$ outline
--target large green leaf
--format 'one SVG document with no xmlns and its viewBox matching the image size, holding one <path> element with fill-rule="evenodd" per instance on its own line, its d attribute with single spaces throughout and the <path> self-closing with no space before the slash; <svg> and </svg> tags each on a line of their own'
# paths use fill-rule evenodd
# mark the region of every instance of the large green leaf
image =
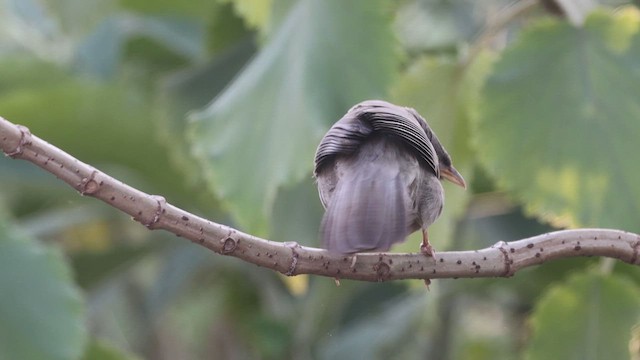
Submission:
<svg viewBox="0 0 640 360">
<path fill-rule="evenodd" d="M 630 9 L 615 15 L 599 12 L 590 15 L 583 27 L 577 28 L 559 20 L 539 20 L 521 34 L 519 41 L 505 51 L 501 59 L 496 63 L 484 89 L 477 134 L 477 149 L 482 159 L 501 184 L 523 201 L 528 211 L 545 217 L 559 225 L 612 227 L 640 231 L 637 215 L 640 210 L 640 163 L 635 157 L 640 151 L 640 101 L 640 37 L 637 32 L 640 22 L 637 10 Z"/>
<path fill-rule="evenodd" d="M 539 302 L 532 317 L 533 337 L 526 352 L 526 359 L 548 359 L 551 353 L 554 358 L 571 360 L 608 359 L 629 359 L 629 343 L 632 328 L 640 319 L 640 288 L 626 278 L 620 276 L 604 275 L 592 272 L 578 274 L 569 279 L 566 283 L 552 287 Z"/>
<path fill-rule="evenodd" d="M 306 178 L 308 182 L 315 149 L 325 130 L 357 101 L 382 95 L 392 76 L 397 58 L 390 26 L 381 1 L 301 0 L 295 4 L 269 42 L 227 90 L 206 109 L 194 115 L 190 133 L 194 153 L 201 162 L 213 190 L 229 204 L 229 208 L 243 226 L 254 232 L 265 234 L 267 230 L 267 219 L 279 187 Z"/>
<path fill-rule="evenodd" d="M 0 359 L 75 359 L 81 355 L 86 341 L 86 330 L 84 326 L 84 308 L 82 299 L 72 280 L 69 269 L 59 252 L 52 248 L 43 246 L 11 227 L 4 214 L 0 214 Z"/>
</svg>

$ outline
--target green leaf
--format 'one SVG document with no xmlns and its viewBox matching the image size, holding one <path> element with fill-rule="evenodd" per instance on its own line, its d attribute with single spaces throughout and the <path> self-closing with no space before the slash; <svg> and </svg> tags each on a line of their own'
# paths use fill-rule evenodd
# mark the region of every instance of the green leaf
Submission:
<svg viewBox="0 0 640 360">
<path fill-rule="evenodd" d="M 305 179 L 309 181 L 315 148 L 325 130 L 355 103 L 362 100 L 382 95 L 393 74 L 397 59 L 388 17 L 384 14 L 382 1 L 301 0 L 295 4 L 269 42 L 226 91 L 217 98 L 209 107 L 193 116 L 190 131 L 193 152 L 199 159 L 214 192 L 228 203 L 230 210 L 244 227 L 258 234 L 267 234 L 267 222 L 278 188 Z M 360 46 L 365 43 L 369 45 L 363 50 Z"/>
<path fill-rule="evenodd" d="M 258 29 L 262 32 L 268 30 L 271 18 L 272 0 L 220 0 L 225 3 L 232 2 L 236 12 L 245 19 L 246 23 L 252 28 Z"/>
<path fill-rule="evenodd" d="M 499 182 L 523 202 L 527 211 L 544 217 L 560 226 L 598 226 L 640 231 L 637 215 L 640 209 L 640 162 L 633 160 L 633 154 L 640 154 L 640 141 L 636 138 L 640 132 L 640 103 L 637 98 L 640 93 L 640 16 L 634 8 L 613 15 L 599 12 L 590 15 L 583 27 L 577 28 L 558 20 L 540 20 L 523 32 L 519 40 L 505 51 L 501 59 L 496 63 L 484 89 L 476 135 L 478 154 Z"/>
<path fill-rule="evenodd" d="M 206 0 L 178 1 L 172 0 L 119 0 L 118 2 L 120 6 L 138 13 L 159 14 L 171 14 L 175 16 L 187 16 L 199 19 L 206 20 L 210 14 L 210 11 L 212 7 L 212 0 Z"/>
<path fill-rule="evenodd" d="M 211 12 L 212 13 L 207 30 L 207 38 L 208 48 L 211 52 L 216 54 L 220 51 L 233 47 L 243 40 L 253 39 L 251 30 L 245 27 L 244 20 L 237 15 L 231 3 L 224 3 L 216 2 Z"/>
<path fill-rule="evenodd" d="M 532 316 L 533 336 L 526 351 L 526 360 L 548 359 L 551 353 L 554 358 L 583 360 L 596 359 L 629 359 L 629 343 L 632 328 L 640 319 L 640 289 L 625 277 L 606 275 L 592 272 L 577 274 L 569 279 L 566 283 L 552 287 L 539 302 Z"/>
<path fill-rule="evenodd" d="M 82 297 L 73 283 L 69 268 L 59 252 L 52 248 L 44 246 L 20 233 L 10 225 L 4 214 L 0 215 L 0 359 L 73 359 L 81 356 L 86 340 L 86 330 L 84 326 L 84 309 Z"/>
</svg>

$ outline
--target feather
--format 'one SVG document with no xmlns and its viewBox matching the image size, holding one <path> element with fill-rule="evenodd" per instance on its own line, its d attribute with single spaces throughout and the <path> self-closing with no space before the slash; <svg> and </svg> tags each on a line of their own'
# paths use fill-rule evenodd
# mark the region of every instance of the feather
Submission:
<svg viewBox="0 0 640 360">
<path fill-rule="evenodd" d="M 334 156 L 353 154 L 372 133 L 383 133 L 399 137 L 405 144 L 416 152 L 420 161 L 437 176 L 439 176 L 438 157 L 430 139 L 430 135 L 424 130 L 429 128 L 425 120 L 412 109 L 397 106 L 381 100 L 369 100 L 356 105 L 351 109 L 337 122 L 333 125 L 321 141 L 316 153 L 314 174 L 318 174 L 322 167 L 331 161 Z"/>
<path fill-rule="evenodd" d="M 451 159 L 425 120 L 413 109 L 394 105 L 380 100 L 368 100 L 360 103 L 353 107 L 331 127 L 320 143 L 316 152 L 314 174 L 316 178 L 321 201 L 326 210 L 320 229 L 323 243 L 329 251 L 345 254 L 367 251 L 387 251 L 394 243 L 403 241 L 409 234 L 421 228 L 425 231 L 440 215 L 444 202 L 444 193 L 440 181 L 441 175 L 440 170 L 453 181 L 462 186 L 466 185 L 451 163 Z M 423 241 L 424 249 L 431 249 L 426 236 Z M 432 249 L 428 254 L 433 255 Z"/>
<path fill-rule="evenodd" d="M 339 160 L 337 172 L 342 174 L 330 199 L 321 226 L 321 234 L 325 247 L 331 251 L 345 254 L 363 251 L 380 250 L 387 251 L 393 243 L 403 241 L 408 234 L 408 209 L 406 205 L 410 202 L 406 188 L 406 180 L 400 168 L 398 147 L 394 140 L 382 137 L 366 142 L 355 157 Z M 417 168 L 417 161 L 413 161 Z"/>
</svg>

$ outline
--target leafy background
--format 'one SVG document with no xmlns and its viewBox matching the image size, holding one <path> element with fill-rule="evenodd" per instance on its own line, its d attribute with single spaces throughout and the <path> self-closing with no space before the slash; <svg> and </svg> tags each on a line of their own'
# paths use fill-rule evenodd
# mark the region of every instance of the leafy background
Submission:
<svg viewBox="0 0 640 360">
<path fill-rule="evenodd" d="M 34 133 L 83 160 L 147 192 L 161 194 L 174 204 L 215 220 L 272 239 L 318 246 L 317 231 L 322 212 L 311 175 L 313 152 L 323 133 L 355 102 L 378 97 L 418 109 L 436 131 L 471 186 L 466 192 L 446 184 L 447 204 L 442 218 L 432 228 L 436 249 L 475 249 L 560 228 L 607 227 L 640 232 L 638 217 L 640 200 L 640 101 L 640 13 L 637 2 L 576 0 L 572 1 L 284 0 L 1 0 L 0 5 L 0 116 L 29 127 Z M 640 359 L 640 268 L 605 259 L 566 259 L 523 271 L 510 279 L 438 280 L 427 290 L 417 281 L 374 284 L 345 281 L 338 288 L 331 279 L 302 276 L 287 278 L 273 272 L 219 256 L 165 233 L 150 232 L 103 204 L 82 197 L 31 164 L 0 158 L 0 359 L 193 359 L 197 358 L 318 359 L 340 358 L 529 359 Z M 418 240 L 411 239 L 394 250 L 416 251 Z"/>
</svg>

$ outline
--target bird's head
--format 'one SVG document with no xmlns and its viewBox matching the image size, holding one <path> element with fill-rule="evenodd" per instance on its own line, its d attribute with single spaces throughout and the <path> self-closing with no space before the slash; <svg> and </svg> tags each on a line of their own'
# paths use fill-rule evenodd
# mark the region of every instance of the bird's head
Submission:
<svg viewBox="0 0 640 360">
<path fill-rule="evenodd" d="M 452 164 L 451 158 L 444 148 L 438 143 L 438 147 L 434 142 L 434 147 L 438 156 L 439 160 L 439 170 L 441 179 L 445 179 L 453 183 L 466 189 L 466 183 L 464 179 L 461 175 L 455 168 Z"/>
<path fill-rule="evenodd" d="M 456 170 L 452 163 L 452 159 L 424 118 L 422 118 L 415 110 L 411 109 L 409 110 L 418 118 L 420 123 L 433 147 L 438 158 L 438 167 L 440 179 L 445 179 L 453 183 L 466 189 L 467 186 L 465 181 L 461 174 Z"/>
</svg>

